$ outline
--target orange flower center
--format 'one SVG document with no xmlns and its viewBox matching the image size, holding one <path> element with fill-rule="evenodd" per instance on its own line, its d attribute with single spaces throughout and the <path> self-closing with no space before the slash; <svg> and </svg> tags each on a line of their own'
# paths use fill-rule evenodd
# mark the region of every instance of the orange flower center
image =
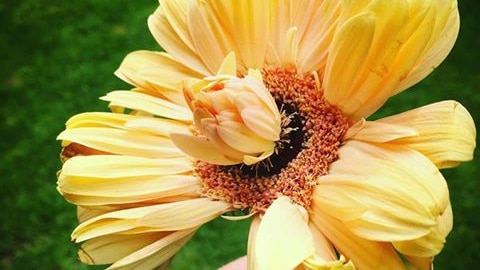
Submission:
<svg viewBox="0 0 480 270">
<path fill-rule="evenodd" d="M 336 160 L 338 156 L 337 151 L 350 124 L 347 118 L 335 107 L 327 103 L 323 97 L 323 92 L 320 85 L 312 74 L 298 74 L 296 70 L 290 69 L 271 68 L 262 71 L 264 83 L 276 101 L 283 114 L 282 129 L 282 137 L 277 143 L 275 153 L 262 163 L 251 166 L 243 165 L 224 166 L 211 164 L 197 160 L 195 173 L 201 179 L 203 196 L 228 202 L 238 209 L 254 212 L 264 212 L 273 201 L 280 196 L 284 195 L 288 196 L 297 204 L 310 208 L 313 189 L 317 183 L 319 176 L 327 174 L 329 164 Z"/>
</svg>

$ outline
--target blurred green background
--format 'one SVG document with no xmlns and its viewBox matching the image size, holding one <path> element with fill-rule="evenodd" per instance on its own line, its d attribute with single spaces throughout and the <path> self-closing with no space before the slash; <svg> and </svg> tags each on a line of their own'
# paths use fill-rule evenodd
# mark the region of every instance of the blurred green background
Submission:
<svg viewBox="0 0 480 270">
<path fill-rule="evenodd" d="M 86 111 L 106 111 L 106 103 L 97 99 L 110 90 L 130 88 L 112 75 L 127 52 L 140 49 L 160 49 L 147 30 L 146 17 L 156 9 L 156 0 L 121 1 L 103 0 L 64 1 L 60 0 L 1 0 L 0 5 L 0 128 L 2 136 L 0 144 L 0 269 L 104 269 L 97 267 L 86 267 L 76 260 L 76 246 L 69 241 L 69 234 L 76 224 L 74 207 L 66 203 L 56 190 L 56 172 L 61 165 L 58 159 L 60 148 L 54 137 L 63 129 L 65 121 L 74 114 Z M 462 24 L 459 38 L 451 55 L 433 74 L 414 88 L 390 100 L 378 115 L 386 115 L 445 99 L 456 99 L 469 109 L 478 125 L 480 121 L 480 56 L 480 26 L 478 22 L 479 2 L 475 0 L 459 0 Z M 455 218 L 455 225 L 444 250 L 436 259 L 436 269 L 476 269 L 480 252 L 480 200 L 479 163 L 478 158 L 457 168 L 443 171 L 449 183 Z M 204 226 L 173 261 L 172 269 L 213 269 L 245 253 L 248 222 L 230 222 L 219 219 Z"/>
</svg>

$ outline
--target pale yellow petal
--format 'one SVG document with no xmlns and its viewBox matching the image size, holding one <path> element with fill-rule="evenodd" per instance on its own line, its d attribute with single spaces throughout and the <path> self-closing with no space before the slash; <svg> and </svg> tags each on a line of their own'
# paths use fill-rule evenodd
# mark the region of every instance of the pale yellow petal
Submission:
<svg viewBox="0 0 480 270">
<path fill-rule="evenodd" d="M 419 82 L 432 72 L 447 56 L 453 47 L 458 35 L 460 23 L 456 0 L 433 0 L 427 1 L 429 7 L 429 12 L 434 21 L 428 29 L 431 33 L 426 47 L 417 58 L 413 67 L 405 78 L 402 79 L 395 92 L 396 93 L 400 92 Z M 417 6 L 422 6 L 424 1 L 414 0 L 410 0 L 408 5 Z M 410 14 L 414 16 L 419 13 L 415 8 L 412 8 Z M 413 42 L 410 46 L 416 46 Z"/>
<path fill-rule="evenodd" d="M 101 208 L 102 212 L 103 213 L 115 210 L 145 206 L 149 205 L 167 203 L 189 200 L 198 198 L 201 189 L 198 183 L 193 181 L 187 182 L 179 181 L 169 186 L 165 189 L 153 193 L 149 192 L 145 192 L 142 194 L 136 195 L 126 194 L 120 194 L 116 196 L 112 196 L 111 193 L 106 193 L 99 196 L 81 195 L 70 193 L 62 193 L 62 195 L 66 200 L 75 204 L 94 209 Z M 106 211 L 102 210 L 106 204 L 109 208 L 113 208 Z"/>
<path fill-rule="evenodd" d="M 96 238 L 87 241 L 83 244 L 78 252 L 79 259 L 84 263 L 92 265 L 107 264 L 111 264 L 124 257 L 162 238 L 169 234 L 166 232 L 158 232 L 156 233 L 149 233 L 134 235 L 109 235 Z"/>
<path fill-rule="evenodd" d="M 349 231 L 347 227 L 341 222 L 325 213 L 316 207 L 316 202 L 314 198 L 311 220 L 320 231 L 333 243 L 335 247 L 351 261 L 359 269 L 397 270 L 405 270 L 406 268 L 401 260 L 390 243 L 378 242 L 371 241 L 361 238 Z"/>
<path fill-rule="evenodd" d="M 101 236 L 119 233 L 128 234 L 132 234 L 144 232 L 171 231 L 188 229 L 202 225 L 229 210 L 230 205 L 224 202 L 218 201 L 211 201 L 206 198 L 199 198 L 190 200 L 140 207 L 110 212 L 90 219 L 78 226 L 72 233 L 72 239 L 79 242 Z"/>
<path fill-rule="evenodd" d="M 409 256 L 405 256 L 405 257 L 408 261 L 410 263 L 411 267 L 409 267 L 409 270 L 433 270 L 433 257 L 419 257 Z"/>
<path fill-rule="evenodd" d="M 258 228 L 255 241 L 255 259 L 258 265 L 258 269 L 270 269 L 287 270 L 292 269 L 298 265 L 305 259 L 314 254 L 315 250 L 312 234 L 309 229 L 305 210 L 291 203 L 289 197 L 280 197 L 273 202 L 264 215 Z"/>
<path fill-rule="evenodd" d="M 127 204 L 157 200 L 168 197 L 182 195 L 186 193 L 200 193 L 200 185 L 197 178 L 189 176 L 176 175 L 178 176 L 147 176 L 140 178 L 135 177 L 119 178 L 92 178 L 61 176 L 59 179 L 58 188 L 66 200 L 79 205 L 90 206 L 94 206 L 122 204 Z"/>
<path fill-rule="evenodd" d="M 107 269 L 110 270 L 130 270 L 139 269 L 152 270 L 166 262 L 176 254 L 180 249 L 194 234 L 198 228 L 191 229 L 174 232 L 144 247 L 117 261 Z"/>
<path fill-rule="evenodd" d="M 315 189 L 314 196 L 317 206 L 327 213 L 342 220 L 354 233 L 367 239 L 378 241 L 399 241 L 412 240 L 427 235 L 436 222 L 437 217 L 445 210 L 449 203 L 449 197 L 447 185 L 440 172 L 427 158 L 415 151 L 405 147 L 396 146 L 382 147 L 356 141 L 348 141 L 339 151 L 339 160 L 331 164 L 329 174 L 324 176 L 320 177 L 319 184 Z"/>
<path fill-rule="evenodd" d="M 67 129 L 87 127 L 106 127 L 119 128 L 121 129 L 125 127 L 126 122 L 136 118 L 135 116 L 124 114 L 115 113 L 97 112 L 89 112 L 85 113 L 78 114 L 72 117 L 67 121 L 65 125 L 66 125 Z"/>
<path fill-rule="evenodd" d="M 431 228 L 430 232 L 426 236 L 416 239 L 410 241 L 394 242 L 393 244 L 396 249 L 403 254 L 411 256 L 420 257 L 432 257 L 438 254 L 443 248 L 445 241 L 446 236 L 448 235 L 452 228 L 453 224 L 453 218 L 451 206 L 449 205 L 445 211 L 437 219 L 437 223 L 435 227 Z"/>
<path fill-rule="evenodd" d="M 125 123 L 125 127 L 130 129 L 162 136 L 169 137 L 171 133 L 177 133 L 190 134 L 190 125 L 187 123 L 179 121 L 164 118 L 150 117 L 139 117 L 137 116 L 130 120 Z"/>
<path fill-rule="evenodd" d="M 255 258 L 256 254 L 256 250 L 255 250 L 258 231 L 259 226 L 261 222 L 261 218 L 257 215 L 253 217 L 251 222 L 250 227 L 248 238 L 247 249 L 247 256 L 248 270 L 254 270 L 259 269 L 258 262 Z"/>
<path fill-rule="evenodd" d="M 110 106 L 117 106 L 124 107 L 135 110 L 143 111 L 158 116 L 179 120 L 188 122 L 192 120 L 193 117 L 190 110 L 187 107 L 176 104 L 166 100 L 141 93 L 132 91 L 122 91 L 114 91 L 109 93 L 100 99 L 110 102 Z"/>
<path fill-rule="evenodd" d="M 159 208 L 141 217 L 138 221 L 139 226 L 155 227 L 155 229 L 166 230 L 175 230 L 189 228 L 193 225 L 194 226 L 201 225 L 215 218 L 232 209 L 230 204 L 222 201 L 214 201 L 204 198 L 200 198 L 200 199 L 176 203 L 176 205 L 170 204 L 164 204 L 164 207 Z"/>
<path fill-rule="evenodd" d="M 193 171 L 194 166 L 191 160 L 185 157 L 162 159 L 153 159 L 129 156 L 101 155 L 95 155 L 93 156 L 82 156 L 74 157 L 65 162 L 59 177 L 66 176 L 76 176 L 87 177 L 108 178 L 135 177 L 180 174 Z"/>
<path fill-rule="evenodd" d="M 265 0 L 226 1 L 207 0 L 206 3 L 211 13 L 215 15 L 219 23 L 223 28 L 223 32 L 230 33 L 234 45 L 239 64 L 244 67 L 253 68 L 261 68 L 263 66 L 268 45 L 270 8 L 269 8 L 270 2 Z"/>
<path fill-rule="evenodd" d="M 75 142 L 85 146 L 110 153 L 122 155 L 143 157 L 150 158 L 160 158 L 179 157 L 186 156 L 172 142 L 171 140 L 164 137 L 155 136 L 145 133 L 109 128 L 76 128 L 66 130 L 59 134 L 57 139 L 69 142 Z"/>
<path fill-rule="evenodd" d="M 336 251 L 334 247 L 330 241 L 325 236 L 314 224 L 315 223 L 310 222 L 309 224 L 309 228 L 312 234 L 313 240 L 314 238 L 315 252 L 315 257 L 327 261 L 336 261 L 338 256 L 337 257 Z"/>
<path fill-rule="evenodd" d="M 175 60 L 181 63 L 185 66 L 203 75 L 214 75 L 207 68 L 198 54 L 194 51 L 191 39 L 189 37 L 190 34 L 184 25 L 182 28 L 181 25 L 186 23 L 186 12 L 187 10 L 185 6 L 189 1 L 184 0 L 177 2 L 183 5 L 176 5 L 177 1 L 164 1 L 171 9 L 167 10 L 161 5 L 148 19 L 148 25 L 151 32 L 155 39 L 165 51 L 169 53 Z M 178 11 L 175 6 L 184 6 L 184 12 L 176 15 L 177 16 L 171 16 L 173 11 Z M 180 24 L 178 20 L 182 21 Z"/>
<path fill-rule="evenodd" d="M 299 7 L 294 20 L 297 27 L 297 39 L 299 40 L 298 49 L 298 57 L 297 64 L 300 70 L 304 72 L 315 71 L 319 71 L 322 75 L 326 64 L 330 46 L 337 26 L 338 18 L 342 1 L 328 0 L 322 1 L 297 1 L 293 3 Z"/>
<path fill-rule="evenodd" d="M 442 168 L 452 167 L 462 162 L 472 160 L 476 142 L 476 130 L 475 125 L 471 116 L 465 108 L 459 103 L 455 101 L 442 101 L 402 113 L 381 119 L 378 122 L 389 124 L 400 125 L 417 130 L 418 136 L 407 136 L 393 140 L 390 143 L 408 146 L 420 152 L 428 157 L 437 167 Z"/>
<path fill-rule="evenodd" d="M 187 46 L 194 51 L 195 50 L 188 28 L 188 24 L 187 15 L 191 5 L 191 0 L 180 0 L 176 1 L 164 0 L 159 0 L 159 10 L 161 10 L 161 14 L 163 14 L 175 32 L 185 44 Z"/>
<path fill-rule="evenodd" d="M 234 52 L 230 52 L 222 61 L 222 63 L 219 68 L 217 74 L 220 75 L 229 75 L 236 76 L 237 74 L 237 64 L 236 57 Z"/>
<path fill-rule="evenodd" d="M 331 52 L 327 61 L 325 77 L 325 97 L 331 103 L 338 106 L 344 114 L 356 119 L 367 116 L 358 114 L 356 110 L 369 108 L 378 102 L 374 99 L 385 99 L 376 87 L 388 73 L 388 68 L 393 60 L 395 52 L 399 50 L 399 35 L 407 20 L 408 8 L 405 0 L 394 0 L 392 1 L 373 1 L 355 15 L 352 13 L 353 18 L 349 18 L 335 35 L 331 47 Z M 348 59 L 353 59 L 351 64 Z M 385 88 L 380 91 L 387 91 Z M 366 19 L 358 20 L 362 17 Z"/>
<path fill-rule="evenodd" d="M 226 55 L 233 49 L 230 33 L 226 32 L 223 25 L 221 23 L 208 8 L 204 2 L 198 1 L 198 2 L 190 6 L 188 13 L 188 17 L 187 21 L 194 47 L 196 52 L 208 68 L 211 73 L 216 73 L 223 61 Z"/>
<path fill-rule="evenodd" d="M 386 102 L 388 98 L 423 78 L 435 68 L 446 56 L 452 47 L 458 31 L 458 19 L 455 0 L 444 0 L 440 1 L 426 0 L 396 0 L 392 1 L 349 1 L 340 15 L 339 28 L 333 40 L 324 78 L 325 84 L 325 95 L 328 101 L 338 106 L 347 115 L 356 120 L 370 115 Z M 367 53 L 363 50 L 343 50 L 342 43 L 356 43 L 358 36 L 365 34 L 358 30 L 346 36 L 343 30 L 350 22 L 363 14 L 370 14 L 375 20 L 375 33 Z M 345 65 L 344 59 L 355 59 L 356 65 Z M 341 55 L 339 61 L 337 55 Z"/>
<path fill-rule="evenodd" d="M 230 146 L 235 149 L 242 152 L 247 153 L 260 153 L 274 149 L 275 145 L 274 141 L 267 140 L 260 137 L 255 134 L 244 125 L 235 121 L 225 121 L 220 123 L 217 127 L 217 131 L 222 140 Z"/>
<path fill-rule="evenodd" d="M 378 121 L 367 121 L 363 120 L 358 121 L 355 125 L 351 126 L 345 135 L 346 140 L 350 139 L 369 142 L 388 142 L 400 138 L 414 136 L 418 135 L 417 131 L 413 128 L 406 126 L 402 126 L 397 124 L 393 124 L 385 123 Z"/>
<path fill-rule="evenodd" d="M 194 71 L 173 59 L 170 55 L 162 52 L 144 51 L 136 51 L 127 55 L 122 62 L 120 66 L 114 73 L 123 80 L 135 86 L 156 91 L 166 97 L 170 100 L 178 104 L 184 105 L 185 103 L 182 91 L 178 86 L 181 81 L 189 77 L 198 77 L 203 76 L 199 73 Z"/>
<path fill-rule="evenodd" d="M 273 119 L 270 114 L 265 113 L 264 108 L 255 106 L 251 106 L 241 111 L 241 116 L 246 126 L 256 134 L 262 138 L 267 140 L 276 141 L 280 139 L 280 125 L 278 125 L 278 119 Z"/>
<path fill-rule="evenodd" d="M 185 134 L 173 133 L 175 134 L 171 134 L 171 138 L 174 144 L 185 153 L 190 156 L 196 159 L 215 164 L 222 165 L 232 165 L 238 163 L 238 161 L 227 158 L 222 151 L 218 150 L 215 146 L 205 139 Z"/>
<path fill-rule="evenodd" d="M 365 62 L 373 42 L 376 20 L 375 15 L 368 13 L 364 13 L 354 17 L 340 27 L 332 43 L 328 59 L 324 77 L 324 92 L 326 100 L 330 103 L 339 107 L 345 115 L 349 115 L 349 110 L 363 105 L 361 100 L 354 96 L 349 95 L 350 89 L 358 75 L 358 74 Z"/>
<path fill-rule="evenodd" d="M 108 210 L 110 209 L 97 208 L 85 207 L 81 206 L 77 206 L 77 218 L 80 223 L 84 222 L 87 220 L 105 213 L 110 211 Z"/>
</svg>

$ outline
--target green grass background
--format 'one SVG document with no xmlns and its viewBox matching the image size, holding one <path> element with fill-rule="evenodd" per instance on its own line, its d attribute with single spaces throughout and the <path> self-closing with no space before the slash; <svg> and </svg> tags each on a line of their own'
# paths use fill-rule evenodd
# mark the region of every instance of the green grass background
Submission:
<svg viewBox="0 0 480 270">
<path fill-rule="evenodd" d="M 0 174 L 0 269 L 103 269 L 81 265 L 76 259 L 76 246 L 69 241 L 69 234 L 76 224 L 74 207 L 66 203 L 55 189 L 56 173 L 61 165 L 58 159 L 59 143 L 54 140 L 69 116 L 85 111 L 106 111 L 106 104 L 97 98 L 113 89 L 128 89 L 127 85 L 114 77 L 113 72 L 128 52 L 140 49 L 159 49 L 147 29 L 146 18 L 157 6 L 156 0 L 121 1 L 7 0 L 1 0 L 0 5 Z M 460 36 L 452 53 L 442 66 L 420 84 L 389 101 L 378 115 L 386 115 L 445 99 L 456 99 L 467 107 L 477 122 L 480 123 L 480 83 L 479 52 L 480 48 L 478 16 L 479 6 L 477 0 L 459 0 L 462 24 Z M 479 163 L 478 158 L 457 168 L 443 171 L 450 187 L 455 219 L 455 226 L 442 253 L 436 259 L 436 269 L 476 269 L 480 255 L 480 202 Z M 230 222 L 219 219 L 204 226 L 175 259 L 172 269 L 213 269 L 245 253 L 248 222 Z"/>
</svg>

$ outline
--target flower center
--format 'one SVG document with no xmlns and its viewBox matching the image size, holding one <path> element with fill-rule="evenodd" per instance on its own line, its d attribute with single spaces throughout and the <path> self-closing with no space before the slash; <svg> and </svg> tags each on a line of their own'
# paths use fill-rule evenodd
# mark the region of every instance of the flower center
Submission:
<svg viewBox="0 0 480 270">
<path fill-rule="evenodd" d="M 228 202 L 238 209 L 247 209 L 251 212 L 264 212 L 275 199 L 283 195 L 288 196 L 296 203 L 310 209 L 312 190 L 318 182 L 318 176 L 327 174 L 329 164 L 336 160 L 338 156 L 337 151 L 343 140 L 344 135 L 349 126 L 349 120 L 341 114 L 340 110 L 326 102 L 323 97 L 323 92 L 319 83 L 312 74 L 299 74 L 293 69 L 270 68 L 262 71 L 264 83 L 282 112 L 282 131 L 280 139 L 276 144 L 275 152 L 267 159 L 258 164 L 248 166 L 244 164 L 228 166 L 217 165 L 197 160 L 195 172 L 201 180 L 203 196 Z"/>
</svg>

